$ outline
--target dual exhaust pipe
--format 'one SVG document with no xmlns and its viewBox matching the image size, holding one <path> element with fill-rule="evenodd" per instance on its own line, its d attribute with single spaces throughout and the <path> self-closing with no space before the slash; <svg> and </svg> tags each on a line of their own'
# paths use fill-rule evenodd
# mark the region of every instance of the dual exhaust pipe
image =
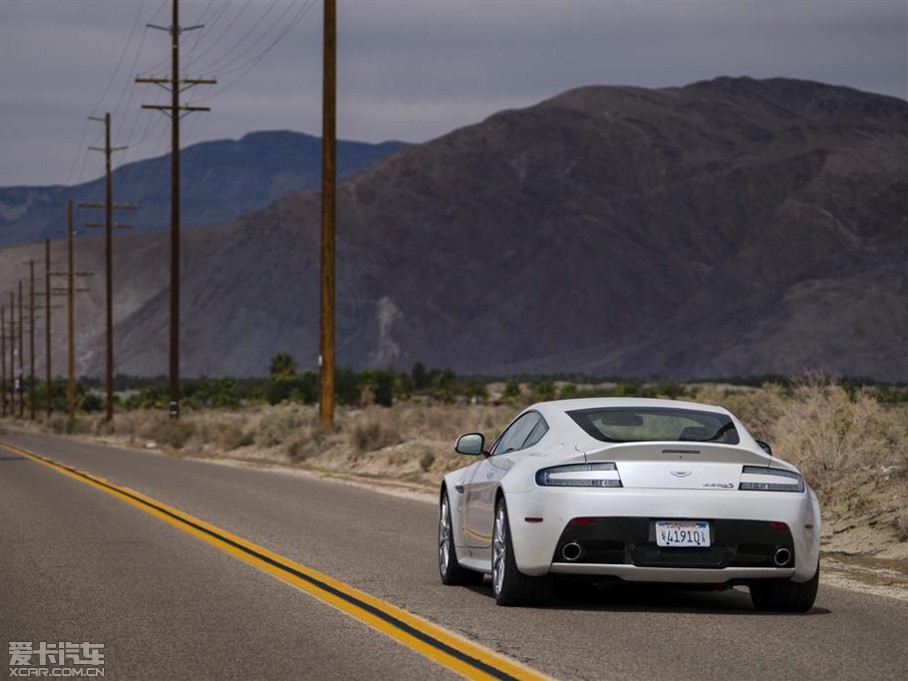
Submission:
<svg viewBox="0 0 908 681">
<path fill-rule="evenodd" d="M 582 546 L 576 542 L 569 542 L 563 546 L 560 553 L 562 558 L 568 562 L 575 562 L 581 558 L 584 552 Z M 777 567 L 784 567 L 790 563 L 792 556 L 790 549 L 783 547 L 776 549 L 772 556 L 772 562 Z"/>
<path fill-rule="evenodd" d="M 574 562 L 580 559 L 583 554 L 583 548 L 576 542 L 569 542 L 562 547 L 561 551 L 561 555 L 564 560 L 568 562 Z"/>
<path fill-rule="evenodd" d="M 786 566 L 790 561 L 792 556 L 791 552 L 788 548 L 783 547 L 779 548 L 773 553 L 772 560 L 775 566 L 782 567 Z"/>
</svg>

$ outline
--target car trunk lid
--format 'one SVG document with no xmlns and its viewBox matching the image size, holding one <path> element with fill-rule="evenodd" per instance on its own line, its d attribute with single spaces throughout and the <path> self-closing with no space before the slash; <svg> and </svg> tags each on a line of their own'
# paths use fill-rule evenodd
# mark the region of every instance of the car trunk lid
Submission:
<svg viewBox="0 0 908 681">
<path fill-rule="evenodd" d="M 694 442 L 661 442 L 657 443 L 632 443 L 611 445 L 587 452 L 587 462 L 615 462 L 624 488 L 730 490 L 738 487 L 744 465 L 767 466 L 770 460 L 768 455 L 733 446 Z"/>
</svg>

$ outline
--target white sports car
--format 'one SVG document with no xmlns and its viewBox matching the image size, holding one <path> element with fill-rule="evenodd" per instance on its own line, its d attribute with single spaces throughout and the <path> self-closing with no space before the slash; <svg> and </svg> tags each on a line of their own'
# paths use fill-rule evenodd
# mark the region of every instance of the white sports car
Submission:
<svg viewBox="0 0 908 681">
<path fill-rule="evenodd" d="M 552 575 L 586 576 L 593 579 L 696 584 L 748 585 L 754 606 L 759 610 L 808 611 L 815 601 L 819 577 L 820 511 L 816 497 L 795 467 L 773 456 L 768 445 L 754 440 L 741 423 L 725 409 L 688 402 L 648 399 L 601 398 L 543 402 L 525 409 L 508 425 L 488 451 L 481 433 L 461 435 L 454 446 L 458 453 L 482 457 L 475 463 L 447 474 L 441 485 L 438 550 L 440 575 L 445 584 L 474 584 L 490 573 L 494 595 L 500 606 L 543 602 L 550 593 Z"/>
</svg>

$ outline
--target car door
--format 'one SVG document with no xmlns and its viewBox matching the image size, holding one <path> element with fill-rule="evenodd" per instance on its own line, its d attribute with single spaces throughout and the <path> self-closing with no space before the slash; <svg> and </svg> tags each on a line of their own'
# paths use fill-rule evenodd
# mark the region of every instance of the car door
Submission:
<svg viewBox="0 0 908 681">
<path fill-rule="evenodd" d="M 516 419 L 506 428 L 493 446 L 488 457 L 476 464 L 471 476 L 466 481 L 464 487 L 465 498 L 464 503 L 465 538 L 468 546 L 476 548 L 487 548 L 491 546 L 494 517 L 495 494 L 501 480 L 513 464 L 513 456 L 524 447 L 531 434 L 542 419 L 538 412 L 531 411 L 523 414 Z"/>
</svg>

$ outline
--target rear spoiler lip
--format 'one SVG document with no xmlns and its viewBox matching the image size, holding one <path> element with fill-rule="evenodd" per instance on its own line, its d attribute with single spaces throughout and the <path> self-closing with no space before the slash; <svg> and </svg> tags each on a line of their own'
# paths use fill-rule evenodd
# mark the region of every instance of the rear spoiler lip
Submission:
<svg viewBox="0 0 908 681">
<path fill-rule="evenodd" d="M 730 463 L 782 468 L 788 470 L 792 470 L 786 462 L 765 453 L 762 449 L 758 451 L 746 446 L 703 442 L 648 441 L 627 443 L 600 443 L 585 450 L 584 455 L 587 463 L 610 460 L 621 461 L 640 458 L 641 450 L 652 450 L 643 460 L 672 460 L 676 457 L 688 461 L 695 461 L 701 457 L 710 462 L 715 462 L 713 457 L 723 451 L 728 454 Z"/>
</svg>

